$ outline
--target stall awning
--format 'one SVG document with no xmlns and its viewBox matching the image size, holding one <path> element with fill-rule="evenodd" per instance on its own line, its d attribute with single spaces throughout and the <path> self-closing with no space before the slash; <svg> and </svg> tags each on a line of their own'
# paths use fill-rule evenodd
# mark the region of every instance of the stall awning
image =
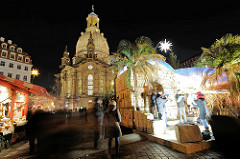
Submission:
<svg viewBox="0 0 240 159">
<path fill-rule="evenodd" d="M 26 82 L 12 78 L 2 75 L 0 75 L 0 85 L 4 85 L 4 83 L 6 83 L 15 87 L 17 87 L 21 89 L 22 90 L 32 93 L 39 95 L 48 96 L 46 97 L 51 97 L 51 96 L 46 90 L 46 89 L 40 86 L 36 85 Z"/>
</svg>

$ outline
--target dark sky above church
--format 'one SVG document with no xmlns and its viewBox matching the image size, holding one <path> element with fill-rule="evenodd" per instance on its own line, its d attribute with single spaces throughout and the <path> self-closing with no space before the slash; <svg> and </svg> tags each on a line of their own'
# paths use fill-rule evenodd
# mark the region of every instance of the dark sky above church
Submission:
<svg viewBox="0 0 240 159">
<path fill-rule="evenodd" d="M 74 1 L 70 0 L 66 1 L 24 0 L 9 0 L 0 2 L 0 36 L 4 37 L 8 40 L 11 40 L 30 54 L 33 61 L 34 68 L 38 68 L 41 74 L 36 80 L 37 84 L 45 86 L 53 84 L 53 74 L 59 72 L 58 68 L 66 44 L 70 53 L 70 57 L 74 57 L 76 44 L 81 32 L 86 30 L 86 18 L 92 10 L 92 6 L 94 3 L 94 11 L 100 19 L 100 30 L 107 39 L 111 52 L 116 51 L 119 41 L 125 39 L 133 41 L 139 36 L 143 35 L 149 37 L 153 41 L 156 46 L 159 41 L 166 39 L 173 43 L 173 49 L 181 61 L 201 53 L 201 47 L 209 47 L 215 40 L 220 38 L 227 33 L 239 34 L 240 26 L 240 8 L 235 1 L 185 1 L 134 1 L 127 0 L 115 1 L 95 1 L 91 0 L 79 1 Z"/>
</svg>

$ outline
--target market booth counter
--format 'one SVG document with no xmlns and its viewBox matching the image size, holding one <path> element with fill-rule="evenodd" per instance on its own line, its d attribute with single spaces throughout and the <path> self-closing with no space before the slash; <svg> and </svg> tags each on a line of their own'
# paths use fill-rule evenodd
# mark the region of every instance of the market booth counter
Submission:
<svg viewBox="0 0 240 159">
<path fill-rule="evenodd" d="M 22 81 L 5 76 L 1 75 L 0 76 L 0 142 L 0 147 L 2 148 L 9 144 L 10 143 L 14 142 L 17 138 L 24 136 L 24 126 L 26 125 L 27 121 L 26 119 L 28 110 L 29 98 L 29 94 L 31 93 L 44 96 L 51 98 L 51 97 L 47 92 L 45 88 Z"/>
</svg>

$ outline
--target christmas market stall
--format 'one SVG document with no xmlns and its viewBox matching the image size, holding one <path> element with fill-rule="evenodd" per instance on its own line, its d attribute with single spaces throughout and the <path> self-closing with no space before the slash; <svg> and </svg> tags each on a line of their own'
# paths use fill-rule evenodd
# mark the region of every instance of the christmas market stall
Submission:
<svg viewBox="0 0 240 159">
<path fill-rule="evenodd" d="M 6 141 L 8 144 L 12 142 L 17 138 L 16 134 L 18 131 L 22 132 L 22 127 L 27 123 L 26 119 L 29 105 L 29 97 L 31 93 L 34 94 L 51 98 L 51 97 L 47 92 L 45 88 L 26 82 L 15 79 L 2 75 L 0 75 L 0 125 L 1 141 L 0 146 L 1 148 L 6 145 Z"/>
</svg>

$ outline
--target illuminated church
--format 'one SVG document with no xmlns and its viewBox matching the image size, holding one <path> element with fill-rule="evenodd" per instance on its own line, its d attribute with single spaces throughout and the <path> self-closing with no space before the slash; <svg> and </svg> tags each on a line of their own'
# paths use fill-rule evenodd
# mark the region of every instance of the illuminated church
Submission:
<svg viewBox="0 0 240 159">
<path fill-rule="evenodd" d="M 93 10 L 86 19 L 87 21 L 87 26 L 85 32 L 81 32 L 81 36 L 79 38 L 77 42 L 76 49 L 76 53 L 72 59 L 72 63 L 69 57 L 69 53 L 66 46 L 62 59 L 61 57 L 60 73 L 56 74 L 56 85 L 59 91 L 59 96 L 63 99 L 65 108 L 75 110 L 84 107 L 91 109 L 93 105 L 95 98 L 101 96 L 107 96 L 111 95 L 114 91 L 114 79 L 116 75 L 114 68 L 108 61 L 110 56 L 108 43 L 103 33 L 100 32 L 99 25 L 99 19 L 97 13 L 96 15 Z"/>
</svg>

